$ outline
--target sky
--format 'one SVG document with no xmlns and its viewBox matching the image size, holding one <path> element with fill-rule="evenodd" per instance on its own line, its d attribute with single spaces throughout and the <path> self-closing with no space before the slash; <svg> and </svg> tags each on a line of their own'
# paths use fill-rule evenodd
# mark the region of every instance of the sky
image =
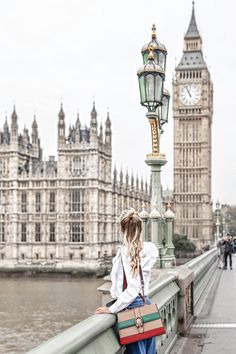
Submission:
<svg viewBox="0 0 236 354">
<path fill-rule="evenodd" d="M 190 20 L 192 8 L 192 0 L 148 0 L 144 1 L 118 0 L 9 0 L 0 2 L 0 128 L 4 124 L 5 116 L 10 117 L 15 103 L 21 131 L 25 126 L 31 130 L 33 115 L 37 118 L 44 158 L 57 154 L 57 129 L 58 113 L 62 101 L 66 117 L 66 126 L 74 124 L 78 112 L 82 123 L 89 125 L 92 102 L 95 101 L 99 123 L 104 123 L 109 109 L 112 124 L 113 138 L 113 165 L 149 179 L 149 167 L 144 163 L 146 154 L 151 152 L 151 136 L 149 124 L 145 115 L 147 110 L 140 105 L 137 72 L 142 63 L 141 50 L 142 46 L 150 41 L 152 24 L 156 23 L 158 40 L 165 45 L 168 51 L 165 86 L 171 92 L 174 69 L 182 57 L 183 39 Z M 232 0 L 219 1 L 213 0 L 195 0 L 195 11 L 198 28 L 202 36 L 204 57 L 208 65 L 214 86 L 214 112 L 212 130 L 212 199 L 214 204 L 218 198 L 221 203 L 236 204 L 236 191 L 235 187 L 236 169 L 235 155 L 236 143 L 235 113 L 236 109 L 235 87 L 236 79 L 236 55 L 235 42 L 236 32 L 235 19 L 236 3 Z M 161 152 L 166 154 L 168 162 L 163 168 L 162 183 L 164 188 L 173 188 L 173 125 L 172 110 L 170 110 L 169 123 L 165 125 L 161 140 Z"/>
</svg>

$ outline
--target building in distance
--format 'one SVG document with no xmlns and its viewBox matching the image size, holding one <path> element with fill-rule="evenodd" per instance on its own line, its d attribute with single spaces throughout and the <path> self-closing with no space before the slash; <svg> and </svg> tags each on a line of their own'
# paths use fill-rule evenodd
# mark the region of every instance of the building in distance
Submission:
<svg viewBox="0 0 236 354">
<path fill-rule="evenodd" d="M 18 130 L 18 117 L 14 108 L 11 118 L 10 128 L 6 119 L 3 129 L 0 133 L 0 268 L 27 269 L 33 269 L 76 270 L 80 272 L 102 274 L 109 265 L 118 245 L 121 241 L 118 226 L 118 217 L 125 208 L 132 207 L 140 211 L 143 202 L 149 205 L 150 197 L 148 185 L 133 176 L 129 177 L 128 173 L 124 176 L 122 171 L 117 175 L 116 167 L 112 174 L 112 133 L 110 116 L 107 114 L 104 132 L 102 124 L 98 129 L 97 112 L 93 102 L 89 127 L 83 126 L 78 115 L 74 126 L 69 127 L 67 134 L 65 114 L 62 105 L 58 117 L 58 159 L 52 156 L 47 160 L 43 160 L 36 118 L 34 117 L 30 138 L 28 130 L 24 128 L 22 135 Z"/>
</svg>

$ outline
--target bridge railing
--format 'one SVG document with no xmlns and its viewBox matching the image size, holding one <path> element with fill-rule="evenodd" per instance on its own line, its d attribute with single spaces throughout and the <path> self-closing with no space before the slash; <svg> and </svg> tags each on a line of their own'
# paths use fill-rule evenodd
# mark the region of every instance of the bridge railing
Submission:
<svg viewBox="0 0 236 354">
<path fill-rule="evenodd" d="M 186 266 L 194 272 L 193 289 L 193 304 L 195 308 L 197 304 L 212 275 L 215 271 L 218 257 L 218 252 L 217 248 L 213 248 L 213 249 L 201 255 L 186 263 L 185 266 Z"/>
<path fill-rule="evenodd" d="M 179 267 L 163 271 L 159 270 L 155 271 L 156 277 L 151 283 L 149 295 L 152 300 L 157 303 L 166 329 L 166 334 L 156 338 L 157 349 L 159 354 L 169 353 L 177 338 L 179 332 L 184 332 L 191 321 L 193 314 L 193 308 L 199 299 L 216 266 L 217 251 L 214 249 Z M 123 353 L 123 349 L 120 345 L 114 327 L 116 320 L 116 315 L 104 314 L 102 315 L 94 315 L 61 333 L 34 349 L 30 350 L 28 354 L 96 354 L 114 354 Z M 107 279 L 107 285 L 103 289 L 104 296 L 107 297 L 107 292 L 110 285 L 108 276 Z"/>
</svg>

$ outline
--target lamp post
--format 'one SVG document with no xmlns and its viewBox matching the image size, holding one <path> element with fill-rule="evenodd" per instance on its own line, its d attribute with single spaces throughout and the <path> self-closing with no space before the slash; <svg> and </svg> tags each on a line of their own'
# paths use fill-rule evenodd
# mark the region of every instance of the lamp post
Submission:
<svg viewBox="0 0 236 354">
<path fill-rule="evenodd" d="M 222 231 L 223 237 L 226 236 L 226 223 L 225 216 L 223 216 L 222 221 Z"/>
<path fill-rule="evenodd" d="M 215 241 L 215 246 L 220 238 L 220 205 L 219 201 L 217 201 L 216 206 L 215 212 L 216 216 L 216 226 Z"/>
<path fill-rule="evenodd" d="M 160 216 L 164 213 L 161 189 L 161 167 L 167 163 L 165 154 L 160 153 L 160 136 L 163 131 L 162 126 L 168 122 L 168 115 L 170 95 L 168 91 L 164 87 L 166 60 L 167 51 L 164 45 L 157 41 L 156 34 L 156 28 L 153 24 L 152 31 L 152 37 L 150 42 L 142 48 L 143 65 L 137 72 L 139 82 L 140 98 L 140 103 L 149 111 L 145 114 L 149 121 L 151 127 L 152 143 L 152 153 L 146 155 L 146 163 L 151 167 L 152 185 L 151 210 L 150 218 L 158 213 Z M 161 217 L 157 217 L 153 222 L 158 218 L 158 229 L 156 232 L 156 227 L 152 227 L 152 241 L 155 241 L 159 249 L 161 262 L 159 262 L 159 266 L 167 267 L 175 265 L 175 259 L 173 247 L 170 248 L 164 247 L 163 242 L 166 238 L 162 231 L 163 230 L 162 223 L 163 221 Z"/>
</svg>

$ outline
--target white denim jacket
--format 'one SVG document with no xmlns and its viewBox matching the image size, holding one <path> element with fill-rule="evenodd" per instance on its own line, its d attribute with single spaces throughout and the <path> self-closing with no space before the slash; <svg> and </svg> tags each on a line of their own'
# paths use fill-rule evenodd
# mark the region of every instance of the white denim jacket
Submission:
<svg viewBox="0 0 236 354">
<path fill-rule="evenodd" d="M 124 245 L 119 247 L 116 255 L 113 260 L 113 265 L 111 273 L 111 277 L 112 285 L 110 291 L 112 298 L 116 298 L 117 300 L 114 304 L 109 307 L 110 312 L 114 314 L 124 309 L 131 304 L 138 295 L 141 290 L 141 281 L 139 271 L 137 275 L 133 276 L 131 272 L 130 259 L 127 254 L 127 247 Z M 151 270 L 156 261 L 158 254 L 158 250 L 156 246 L 151 242 L 143 242 L 143 248 L 141 252 L 141 266 L 143 274 L 144 282 L 144 295 L 146 296 L 149 291 L 149 286 L 150 276 Z M 122 260 L 124 268 L 127 281 L 127 287 L 123 292 L 123 273 Z"/>
</svg>

